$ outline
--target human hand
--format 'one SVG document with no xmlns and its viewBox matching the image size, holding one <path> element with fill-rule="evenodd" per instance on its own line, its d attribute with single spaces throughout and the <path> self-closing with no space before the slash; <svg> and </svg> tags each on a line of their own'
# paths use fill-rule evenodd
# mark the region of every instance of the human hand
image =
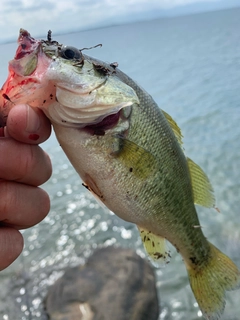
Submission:
<svg viewBox="0 0 240 320">
<path fill-rule="evenodd" d="M 52 170 L 50 160 L 48 156 L 37 144 L 43 142 L 50 136 L 51 128 L 50 122 L 40 110 L 36 108 L 33 109 L 26 105 L 19 105 L 13 107 L 9 113 L 6 127 L 0 129 L 0 271 L 8 266 L 16 259 L 23 249 L 23 239 L 21 234 L 18 230 L 30 227 L 38 223 L 49 213 L 50 201 L 46 192 L 38 187 L 49 179 Z"/>
</svg>

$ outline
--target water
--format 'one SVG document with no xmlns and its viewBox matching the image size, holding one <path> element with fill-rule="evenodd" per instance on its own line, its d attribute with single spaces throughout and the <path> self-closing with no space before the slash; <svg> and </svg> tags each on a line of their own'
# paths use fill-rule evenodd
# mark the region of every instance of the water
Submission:
<svg viewBox="0 0 240 320">
<path fill-rule="evenodd" d="M 221 211 L 198 208 L 200 220 L 207 238 L 227 254 L 240 266 L 240 223 L 239 219 L 240 155 L 239 141 L 240 137 L 240 72 L 240 9 L 223 11 L 119 26 L 66 35 L 55 38 L 61 42 L 81 48 L 103 43 L 103 47 L 94 49 L 86 53 L 105 61 L 112 62 L 117 61 L 121 69 L 133 78 L 151 94 L 158 103 L 160 107 L 172 115 L 182 129 L 186 154 L 199 164 L 209 176 L 214 187 L 218 207 Z M 46 319 L 42 303 L 48 288 L 63 272 L 64 267 L 84 262 L 96 247 L 115 244 L 136 249 L 144 257 L 144 252 L 135 226 L 121 220 L 98 204 L 81 184 L 80 180 L 58 145 L 53 135 L 42 147 L 50 154 L 53 164 L 53 176 L 43 187 L 51 196 L 51 211 L 47 218 L 35 227 L 24 231 L 25 247 L 21 256 L 6 270 L 0 273 L 0 315 L 4 320 L 21 319 Z M 172 249 L 172 261 L 166 268 L 156 270 L 158 287 L 162 310 L 159 320 L 192 320 L 201 319 L 201 315 L 191 291 L 184 266 L 181 257 Z M 228 293 L 226 309 L 222 320 L 239 320 L 240 308 L 239 301 L 240 291 Z M 1 45 L 1 84 L 7 76 L 7 61 L 13 57 L 16 44 Z"/>
</svg>

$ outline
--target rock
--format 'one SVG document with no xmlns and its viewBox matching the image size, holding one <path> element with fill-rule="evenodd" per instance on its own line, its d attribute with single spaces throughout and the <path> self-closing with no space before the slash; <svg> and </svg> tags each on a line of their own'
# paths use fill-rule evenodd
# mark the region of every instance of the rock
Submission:
<svg viewBox="0 0 240 320">
<path fill-rule="evenodd" d="M 99 249 L 91 256 L 84 266 L 80 266 L 68 269 L 65 273 L 49 290 L 45 304 L 46 310 L 51 320 L 157 320 L 159 315 L 159 306 L 155 282 L 155 276 L 152 267 L 144 260 L 133 251 L 129 249 L 106 247 L 108 248 Z"/>
</svg>

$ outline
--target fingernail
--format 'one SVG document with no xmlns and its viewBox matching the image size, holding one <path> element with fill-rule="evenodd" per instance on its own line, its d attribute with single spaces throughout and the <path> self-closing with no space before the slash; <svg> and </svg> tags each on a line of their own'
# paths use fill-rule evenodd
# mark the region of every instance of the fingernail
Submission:
<svg viewBox="0 0 240 320">
<path fill-rule="evenodd" d="M 37 134 L 30 134 L 29 137 L 30 140 L 37 141 L 38 140 L 40 136 Z"/>
<path fill-rule="evenodd" d="M 26 131 L 30 133 L 38 131 L 38 130 L 40 126 L 40 120 L 38 115 L 31 107 L 27 106 L 27 122 Z"/>
</svg>

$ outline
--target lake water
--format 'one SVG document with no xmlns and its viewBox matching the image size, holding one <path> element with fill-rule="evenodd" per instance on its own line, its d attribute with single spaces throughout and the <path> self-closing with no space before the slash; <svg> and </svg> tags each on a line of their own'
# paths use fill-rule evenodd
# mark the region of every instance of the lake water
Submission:
<svg viewBox="0 0 240 320">
<path fill-rule="evenodd" d="M 204 232 L 208 239 L 226 253 L 240 266 L 240 125 L 240 9 L 235 9 L 196 15 L 151 21 L 82 32 L 54 37 L 60 42 L 81 48 L 103 43 L 102 48 L 91 49 L 87 54 L 108 62 L 117 61 L 121 69 L 134 79 L 152 95 L 162 109 L 166 111 L 175 119 L 182 130 L 186 154 L 201 166 L 209 177 L 213 185 L 220 213 L 213 209 L 198 208 L 199 216 Z M 81 184 L 80 180 L 59 146 L 53 135 L 42 147 L 50 154 L 53 164 L 53 177 L 43 186 L 51 196 L 51 210 L 47 218 L 38 225 L 24 232 L 25 246 L 23 253 L 8 269 L 0 273 L 0 318 L 6 320 L 27 319 L 47 319 L 41 304 L 49 285 L 62 275 L 62 271 L 66 266 L 84 262 L 96 247 L 114 244 L 135 249 L 140 255 L 145 256 L 138 233 L 134 225 L 121 220 L 98 204 Z M 171 263 L 164 268 L 156 270 L 161 309 L 160 320 L 192 320 L 201 319 L 201 314 L 191 291 L 182 259 L 173 247 Z M 240 290 L 227 294 L 227 303 L 223 320 L 240 320 Z M 7 73 L 7 61 L 12 58 L 16 49 L 16 44 L 1 45 L 0 83 L 4 83 Z"/>
</svg>

